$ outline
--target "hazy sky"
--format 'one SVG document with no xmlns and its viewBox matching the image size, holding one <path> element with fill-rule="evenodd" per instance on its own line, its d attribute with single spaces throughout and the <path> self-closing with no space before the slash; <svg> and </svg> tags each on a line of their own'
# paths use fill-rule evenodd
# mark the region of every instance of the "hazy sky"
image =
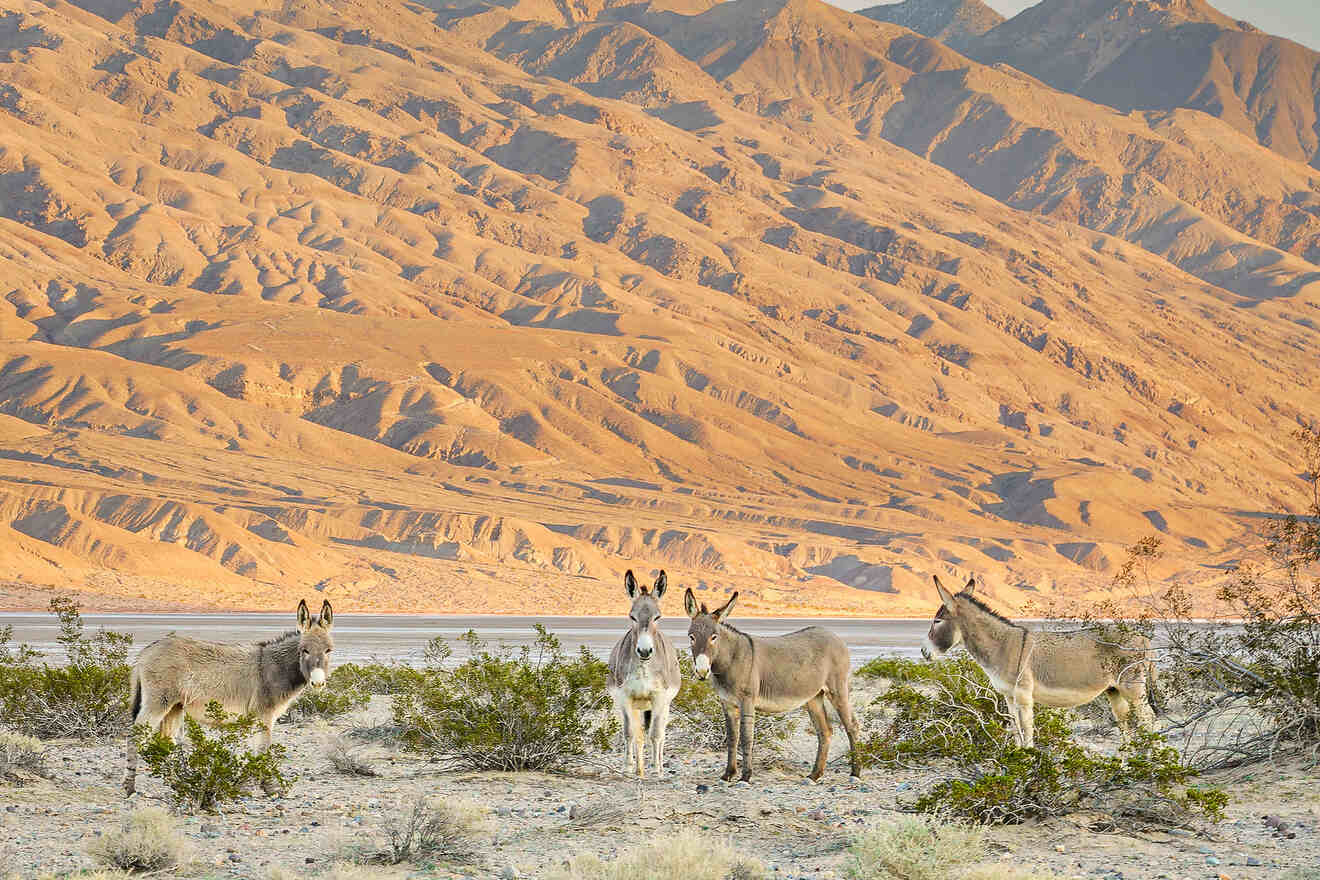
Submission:
<svg viewBox="0 0 1320 880">
<path fill-rule="evenodd" d="M 1230 17 L 1246 20 L 1267 33 L 1282 36 L 1320 51 L 1320 4 L 1315 0 L 1210 0 L 1210 4 Z M 1009 17 L 1034 4 L 1034 0 L 983 0 L 992 8 Z M 879 0 L 835 0 L 843 8 L 860 8 L 887 1 Z"/>
</svg>

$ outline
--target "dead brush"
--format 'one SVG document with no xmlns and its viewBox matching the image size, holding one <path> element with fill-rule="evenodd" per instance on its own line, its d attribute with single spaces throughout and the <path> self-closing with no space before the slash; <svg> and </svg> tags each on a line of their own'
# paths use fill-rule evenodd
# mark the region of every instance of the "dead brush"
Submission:
<svg viewBox="0 0 1320 880">
<path fill-rule="evenodd" d="M 340 773 L 348 776 L 363 777 L 375 777 L 379 775 L 372 765 L 362 756 L 361 748 L 353 745 L 344 736 L 333 736 L 327 740 L 325 750 L 326 758 L 334 769 Z"/>
<path fill-rule="evenodd" d="M 377 839 L 371 848 L 357 851 L 354 855 L 355 861 L 385 865 L 437 863 L 455 865 L 471 864 L 476 861 L 476 836 L 480 828 L 482 813 L 478 808 L 468 805 L 433 800 L 423 794 L 418 793 L 402 801 L 397 808 L 384 817 Z"/>
<path fill-rule="evenodd" d="M 129 814 L 118 829 L 106 832 L 91 845 L 88 853 L 102 865 L 132 874 L 148 874 L 165 872 L 184 867 L 191 860 L 191 846 L 178 829 L 178 822 L 165 810 L 155 807 L 145 807 Z"/>
<path fill-rule="evenodd" d="M 23 774 L 29 774 L 45 778 L 51 774 L 47 764 L 48 751 L 41 741 L 29 736 L 5 730 L 0 730 L 0 779 L 21 781 Z"/>
</svg>

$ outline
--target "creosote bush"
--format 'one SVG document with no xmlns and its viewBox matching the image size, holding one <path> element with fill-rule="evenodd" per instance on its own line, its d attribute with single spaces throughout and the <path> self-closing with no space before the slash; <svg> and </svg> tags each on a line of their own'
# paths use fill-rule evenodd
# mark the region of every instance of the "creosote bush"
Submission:
<svg viewBox="0 0 1320 880">
<path fill-rule="evenodd" d="M 606 665 L 583 648 L 575 658 L 565 654 L 558 639 L 538 624 L 535 643 L 515 650 L 504 647 L 492 651 L 471 632 L 465 637 L 472 656 L 451 671 L 429 670 L 422 683 L 393 696 L 393 713 L 403 743 L 410 748 L 433 753 L 441 763 L 451 767 L 505 771 L 557 769 L 586 755 L 590 750 L 605 751 L 619 726 L 607 710 Z"/>
<path fill-rule="evenodd" d="M 42 742 L 33 737 L 5 730 L 0 730 L 0 780 L 21 781 L 23 773 L 44 777 L 50 775 L 47 764 L 48 750 Z"/>
<path fill-rule="evenodd" d="M 269 793 L 286 790 L 291 783 L 280 770 L 286 751 L 280 744 L 273 744 L 269 750 L 250 750 L 247 744 L 258 726 L 250 716 L 230 717 L 216 701 L 207 705 L 206 718 L 211 733 L 192 717 L 184 717 L 184 736 L 180 742 L 173 742 L 160 734 L 136 727 L 135 734 L 144 740 L 138 749 L 150 774 L 161 779 L 170 790 L 179 806 L 213 810 L 220 804 L 238 799 L 256 783 Z"/>
<path fill-rule="evenodd" d="M 66 662 L 52 665 L 27 645 L 12 646 L 12 627 L 0 628 L 0 722 L 17 731 L 44 739 L 61 738 L 103 738 L 123 734 L 129 723 L 128 688 L 129 668 L 125 660 L 132 640 L 130 635 L 104 630 L 86 636 L 77 603 L 66 597 L 55 597 L 48 608 L 58 618 L 60 627 L 58 639 Z"/>
<path fill-rule="evenodd" d="M 768 875 L 758 860 L 740 854 L 722 841 L 703 837 L 689 829 L 669 837 L 658 837 L 620 855 L 618 859 L 608 862 L 592 855 L 580 855 L 549 875 L 554 880 L 670 880 L 677 877 L 686 880 L 761 880 Z"/>
<path fill-rule="evenodd" d="M 164 810 L 154 807 L 145 807 L 129 814 L 119 828 L 105 833 L 90 846 L 89 853 L 100 864 L 132 874 L 158 873 L 184 866 L 191 859 L 191 847 L 179 830 L 177 820 Z"/>
<path fill-rule="evenodd" d="M 1007 711 L 975 662 L 965 657 L 930 663 L 888 661 L 881 667 L 894 684 L 872 704 L 889 720 L 862 747 L 865 762 L 877 766 L 908 766 L 940 762 L 942 778 L 911 805 L 919 811 L 944 814 L 986 823 L 1010 823 L 1065 814 L 1078 809 L 1103 809 L 1117 816 L 1180 825 L 1197 815 L 1217 822 L 1228 800 L 1221 791 L 1187 785 L 1196 774 L 1158 734 L 1138 730 L 1116 755 L 1097 754 L 1072 741 L 1068 712 L 1037 706 L 1034 718 L 1035 745 L 1028 749 L 1015 744 Z"/>
<path fill-rule="evenodd" d="M 667 736 L 668 742 L 680 748 L 694 748 L 699 750 L 720 751 L 726 747 L 726 737 L 723 707 L 709 682 L 696 680 L 690 653 L 679 653 L 681 681 L 680 690 L 671 704 Z M 796 729 L 800 712 L 776 715 L 757 713 L 754 736 L 757 754 L 778 757 L 784 754 Z"/>
<path fill-rule="evenodd" d="M 361 850 L 354 854 L 358 861 L 390 865 L 405 863 L 459 865 L 474 862 L 476 855 L 475 843 L 482 821 L 482 810 L 470 805 L 430 799 L 423 793 L 404 800 L 384 817 L 373 849 Z"/>
</svg>

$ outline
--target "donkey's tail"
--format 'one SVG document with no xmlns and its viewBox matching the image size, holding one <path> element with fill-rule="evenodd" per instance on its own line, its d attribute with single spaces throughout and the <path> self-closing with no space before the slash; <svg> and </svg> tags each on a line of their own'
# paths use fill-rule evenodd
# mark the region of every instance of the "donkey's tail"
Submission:
<svg viewBox="0 0 1320 880">
<path fill-rule="evenodd" d="M 1155 661 L 1148 659 L 1146 663 L 1146 697 L 1155 715 L 1160 716 L 1165 714 L 1166 704 L 1163 691 L 1159 687 L 1158 671 Z"/>
<path fill-rule="evenodd" d="M 648 735 L 651 731 L 653 711 L 648 709 L 643 711 L 643 729 Z"/>
<path fill-rule="evenodd" d="M 135 722 L 140 712 L 142 703 L 142 692 L 141 683 L 135 673 L 132 677 L 132 685 L 131 683 L 132 694 L 130 714 L 130 718 Z"/>
</svg>

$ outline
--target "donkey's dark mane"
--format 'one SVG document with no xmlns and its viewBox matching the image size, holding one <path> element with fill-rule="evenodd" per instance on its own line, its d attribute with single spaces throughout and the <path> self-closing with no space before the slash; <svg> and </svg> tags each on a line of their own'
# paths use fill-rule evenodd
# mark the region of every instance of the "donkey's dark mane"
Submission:
<svg viewBox="0 0 1320 880">
<path fill-rule="evenodd" d="M 973 595 L 967 592 L 963 592 L 956 595 L 966 600 L 982 611 L 990 615 L 994 618 L 1002 622 L 1018 628 L 1025 628 L 991 608 Z"/>
<path fill-rule="evenodd" d="M 257 642 L 257 645 L 261 647 L 270 647 L 301 636 L 299 630 L 289 630 L 278 636 Z"/>
</svg>

